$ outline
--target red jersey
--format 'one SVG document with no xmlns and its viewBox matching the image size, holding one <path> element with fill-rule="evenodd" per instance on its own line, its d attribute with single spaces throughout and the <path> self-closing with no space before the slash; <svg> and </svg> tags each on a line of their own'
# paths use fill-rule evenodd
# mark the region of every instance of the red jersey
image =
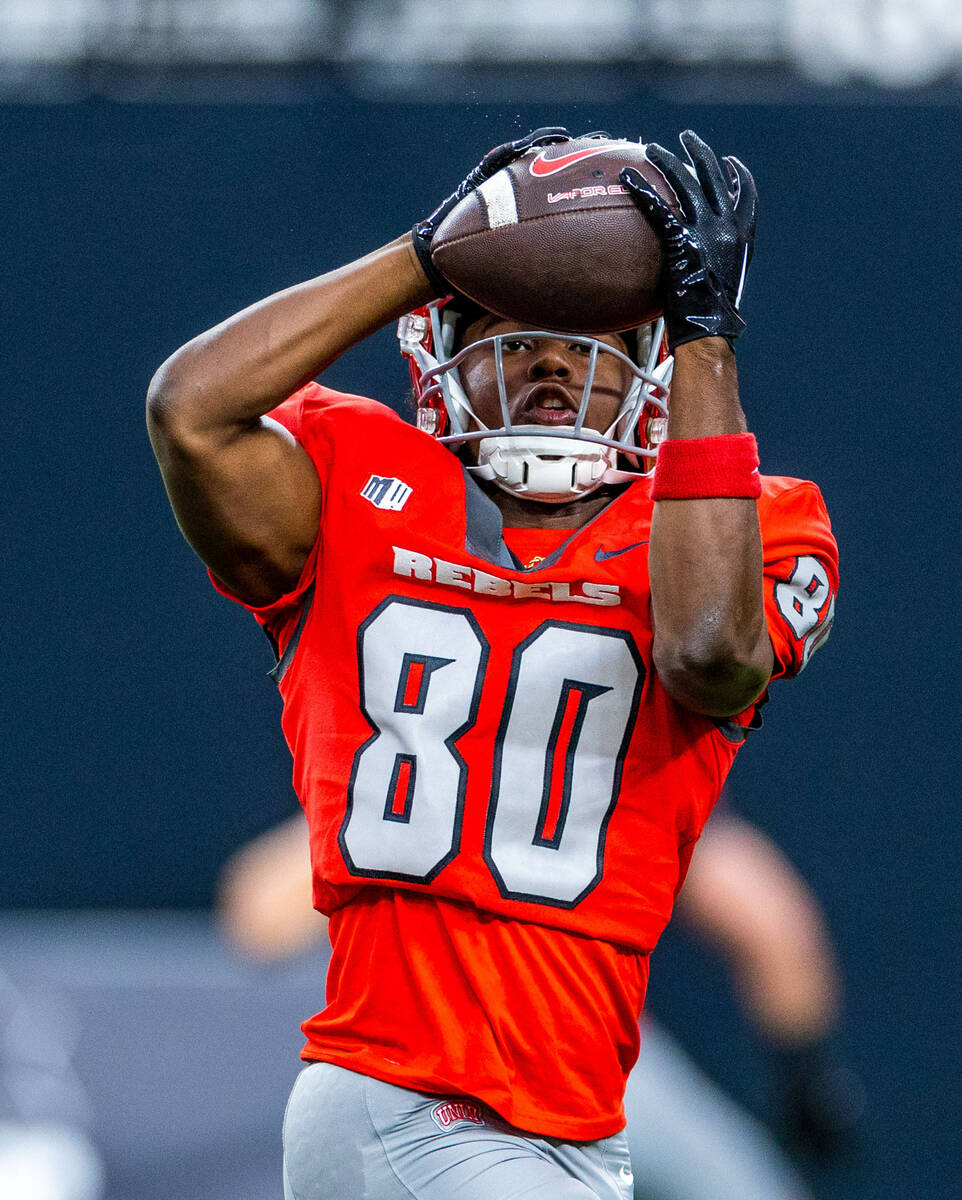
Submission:
<svg viewBox="0 0 962 1200">
<path fill-rule="evenodd" d="M 498 509 L 466 474 L 456 455 L 379 404 L 308 385 L 272 414 L 298 438 L 316 465 L 324 496 L 318 539 L 294 591 L 255 613 L 280 648 L 276 676 L 284 703 L 282 724 L 294 757 L 294 783 L 309 822 L 316 907 L 329 914 L 332 949 L 326 1009 L 305 1023 L 306 1055 L 425 1092 L 476 1096 L 523 1130 L 578 1140 L 608 1136 L 623 1126 L 623 1082 L 635 1060 L 649 954 L 667 921 L 692 851 L 756 710 L 722 721 L 686 710 L 666 693 L 653 667 L 647 552 L 652 506 L 649 481 L 637 480 L 580 530 L 523 541 L 537 562 L 526 569 L 505 544 Z M 809 482 L 766 477 L 759 507 L 765 550 L 765 604 L 778 675 L 796 674 L 830 629 L 836 583 L 836 549 L 818 489 Z"/>
</svg>

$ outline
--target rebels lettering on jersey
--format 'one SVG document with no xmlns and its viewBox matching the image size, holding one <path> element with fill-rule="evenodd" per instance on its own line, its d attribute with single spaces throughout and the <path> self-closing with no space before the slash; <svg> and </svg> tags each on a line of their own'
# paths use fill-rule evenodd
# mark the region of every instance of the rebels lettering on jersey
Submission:
<svg viewBox="0 0 962 1200">
<path fill-rule="evenodd" d="M 499 513 L 450 451 L 376 403 L 308 385 L 272 414 L 300 440 L 318 469 L 324 496 L 318 539 L 295 590 L 255 614 L 280 647 L 284 730 L 294 756 L 294 782 L 310 823 L 316 907 L 332 915 L 328 1009 L 306 1024 L 309 1054 L 420 1090 L 476 1096 L 520 1127 L 563 1137 L 601 1137 L 620 1128 L 622 1082 L 637 1052 L 637 1016 L 647 979 L 647 957 L 667 921 L 692 850 L 755 712 L 722 722 L 686 710 L 669 697 L 653 669 L 647 546 L 652 510 L 649 482 L 639 479 L 582 529 L 523 569 L 503 539 Z M 817 488 L 797 480 L 765 479 L 759 510 L 765 547 L 765 604 L 778 675 L 796 674 L 828 633 L 837 578 L 835 546 Z"/>
<path fill-rule="evenodd" d="M 393 572 L 403 578 L 414 578 L 473 591 L 481 594 L 515 599 L 540 598 L 557 602 L 609 606 L 621 604 L 619 585 L 595 583 L 585 580 L 573 584 L 566 582 L 513 580 L 482 570 L 452 563 L 400 547 L 391 547 L 394 555 Z"/>
</svg>

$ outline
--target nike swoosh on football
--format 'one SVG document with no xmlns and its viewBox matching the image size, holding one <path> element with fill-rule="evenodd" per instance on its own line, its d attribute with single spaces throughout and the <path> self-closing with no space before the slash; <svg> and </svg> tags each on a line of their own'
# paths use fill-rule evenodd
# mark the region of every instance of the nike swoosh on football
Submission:
<svg viewBox="0 0 962 1200">
<path fill-rule="evenodd" d="M 550 176 L 584 159 L 600 154 L 609 152 L 611 148 L 610 143 L 603 146 L 583 149 L 552 159 L 546 157 L 546 151 L 542 151 L 530 164 L 529 171 L 533 176 L 540 177 Z"/>
<path fill-rule="evenodd" d="M 631 544 L 631 545 L 613 550 L 606 551 L 600 546 L 597 547 L 594 555 L 595 562 L 600 562 L 628 552 L 641 546 L 648 544 L 647 540 Z"/>
</svg>

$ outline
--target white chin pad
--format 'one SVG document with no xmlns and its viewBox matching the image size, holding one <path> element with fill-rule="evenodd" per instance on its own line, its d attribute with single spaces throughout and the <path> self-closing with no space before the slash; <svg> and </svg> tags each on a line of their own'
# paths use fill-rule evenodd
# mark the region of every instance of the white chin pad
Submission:
<svg viewBox="0 0 962 1200">
<path fill-rule="evenodd" d="M 585 495 L 600 486 L 607 472 L 614 467 L 615 452 L 608 447 L 578 439 L 535 436 L 503 436 L 481 439 L 478 449 L 478 475 L 492 481 L 505 490 L 528 499 L 559 503 Z"/>
</svg>

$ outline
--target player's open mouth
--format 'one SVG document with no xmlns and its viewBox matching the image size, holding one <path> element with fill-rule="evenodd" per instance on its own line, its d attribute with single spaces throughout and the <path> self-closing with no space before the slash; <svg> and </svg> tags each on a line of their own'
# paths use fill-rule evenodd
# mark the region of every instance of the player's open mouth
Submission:
<svg viewBox="0 0 962 1200">
<path fill-rule="evenodd" d="M 524 399 L 516 420 L 520 422 L 555 426 L 560 425 L 574 425 L 578 403 L 560 383 L 537 383 Z"/>
</svg>

